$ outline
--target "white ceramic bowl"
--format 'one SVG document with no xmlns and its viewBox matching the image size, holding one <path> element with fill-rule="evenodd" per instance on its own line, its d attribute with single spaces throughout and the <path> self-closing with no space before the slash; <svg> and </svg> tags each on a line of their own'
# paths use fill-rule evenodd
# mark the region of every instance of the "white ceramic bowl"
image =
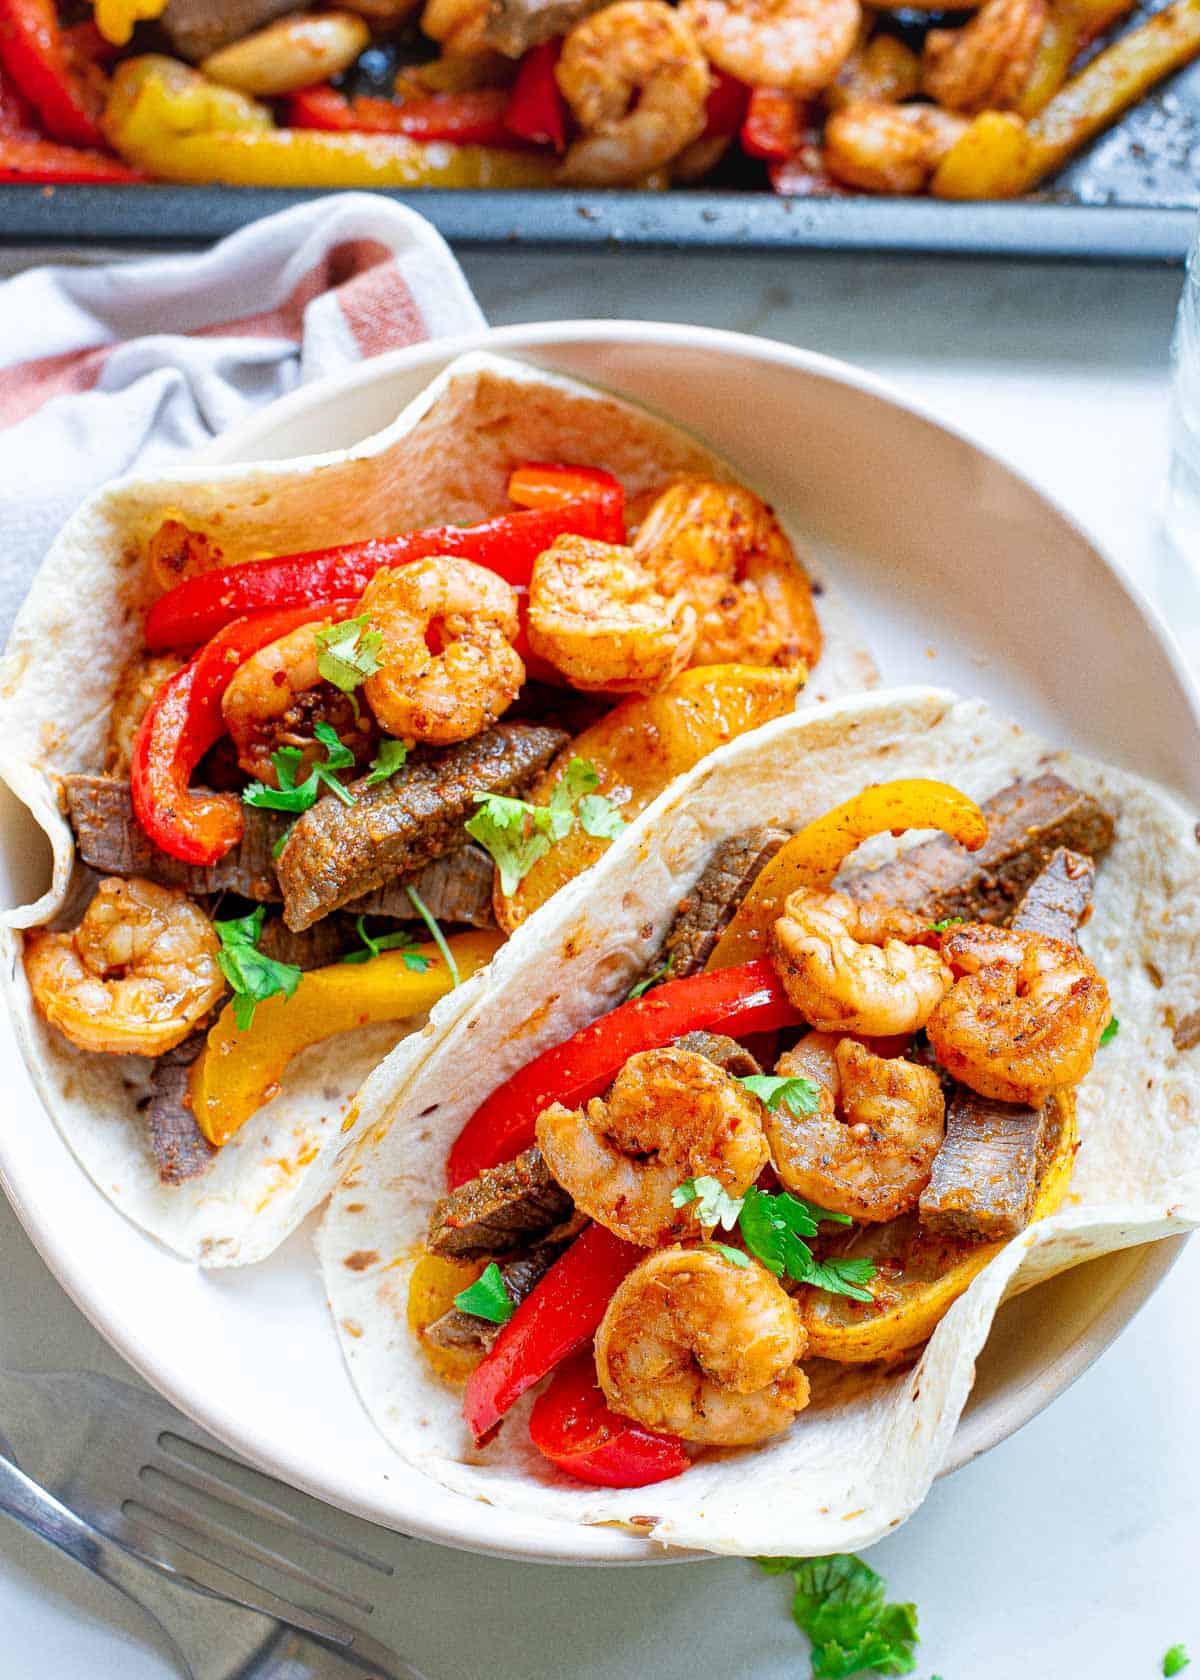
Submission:
<svg viewBox="0 0 1200 1680">
<path fill-rule="evenodd" d="M 836 572 L 862 614 L 887 681 L 937 681 L 985 697 L 1062 744 L 1081 747 L 1161 780 L 1200 805 L 1200 707 L 1180 659 L 1154 614 L 1070 520 L 1022 478 L 873 379 L 844 365 L 776 343 L 708 330 L 599 322 L 511 328 L 399 351 L 292 394 L 225 436 L 209 453 L 214 463 L 289 457 L 348 447 L 379 429 L 456 353 L 480 347 L 516 354 L 619 390 L 681 420 L 732 460 L 808 539 L 816 574 Z M 662 1552 L 610 1528 L 584 1529 L 498 1510 L 451 1493 L 405 1467 L 377 1436 L 350 1388 L 324 1302 L 308 1229 L 299 1231 L 268 1263 L 248 1271 L 203 1273 L 176 1260 L 123 1220 L 86 1179 L 38 1104 L 5 1022 L 0 1023 L 0 1064 L 9 1115 L 0 1133 L 0 1179 L 44 1258 L 83 1311 L 142 1374 L 195 1420 L 266 1470 L 357 1515 L 433 1540 L 508 1556 L 564 1562 L 623 1563 L 663 1558 Z M 1178 1241 L 1118 1253 L 1068 1273 L 1005 1307 L 998 1317 L 946 1467 L 952 1470 L 1011 1434 L 1075 1379 L 1132 1318 L 1176 1258 Z"/>
</svg>

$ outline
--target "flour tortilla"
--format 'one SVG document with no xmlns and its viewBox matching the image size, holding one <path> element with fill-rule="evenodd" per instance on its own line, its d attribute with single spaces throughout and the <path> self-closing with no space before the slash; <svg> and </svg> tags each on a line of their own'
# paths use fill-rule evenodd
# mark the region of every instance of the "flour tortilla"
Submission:
<svg viewBox="0 0 1200 1680">
<path fill-rule="evenodd" d="M 702 444 L 666 420 L 599 390 L 507 360 L 476 353 L 452 364 L 385 431 L 351 450 L 273 465 L 194 470 L 167 477 L 128 480 L 97 494 L 81 507 L 50 550 L 13 629 L 0 678 L 0 786 L 5 818 L 0 855 L 8 896 L 0 918 L 0 964 L 22 1051 L 47 1108 L 85 1170 L 126 1215 L 180 1254 L 209 1266 L 243 1264 L 263 1258 L 327 1195 L 359 1129 L 351 1098 L 366 1074 L 396 1045 L 387 1072 L 397 1091 L 467 1000 L 456 994 L 443 1001 L 426 1033 L 422 1021 L 360 1029 L 310 1049 L 290 1067 L 278 1096 L 260 1110 L 201 1177 L 174 1188 L 160 1184 L 138 1105 L 146 1095 L 150 1064 L 143 1059 L 91 1055 L 78 1051 L 34 1013 L 24 977 L 17 930 L 53 920 L 68 900 L 75 858 L 72 833 L 59 807 L 58 775 L 103 770 L 112 699 L 121 670 L 141 648 L 142 621 L 153 594 L 144 563 L 146 543 L 168 510 L 189 525 L 216 535 L 228 565 L 263 555 L 309 550 L 437 523 L 472 523 L 508 509 L 507 474 L 519 460 L 566 459 L 613 470 L 632 496 L 679 474 L 733 476 Z M 876 681 L 875 667 L 828 584 L 819 604 L 828 650 L 810 679 L 810 696 L 842 692 Z"/>
<path fill-rule="evenodd" d="M 664 1543 L 732 1554 L 825 1554 L 867 1546 L 912 1514 L 943 1460 L 973 1381 L 974 1363 L 1004 1294 L 1104 1253 L 1191 1229 L 1200 1218 L 1200 1049 L 1176 1051 L 1171 1027 L 1200 1006 L 1200 854 L 1193 813 L 1137 777 L 1053 748 L 976 703 L 934 689 L 886 691 L 781 719 L 719 751 L 669 789 L 588 875 L 562 891 L 494 960 L 486 988 L 479 988 L 398 1101 L 389 1103 L 382 1069 L 361 1093 L 373 1126 L 327 1210 L 318 1236 L 326 1286 L 351 1377 L 377 1426 L 405 1459 L 466 1497 L 569 1522 L 622 1524 Z M 443 1181 L 447 1147 L 481 1100 L 512 1071 L 620 1001 L 645 968 L 715 844 L 755 820 L 779 820 L 794 829 L 875 781 L 903 776 L 938 777 L 982 799 L 1013 779 L 1049 770 L 1092 792 L 1117 817 L 1117 841 L 1099 868 L 1095 913 L 1081 942 L 1108 981 L 1120 1029 L 1079 1091 L 1080 1151 L 1064 1210 L 1008 1243 L 947 1315 L 914 1369 L 897 1374 L 814 1365 L 816 1400 L 786 1436 L 755 1450 L 708 1454 L 678 1480 L 630 1492 L 586 1488 L 555 1472 L 527 1442 L 528 1396 L 485 1449 L 475 1450 L 461 1419 L 459 1394 L 434 1378 L 403 1320 L 408 1279 Z M 857 855 L 875 863 L 895 853 L 898 843 L 884 836 Z"/>
</svg>

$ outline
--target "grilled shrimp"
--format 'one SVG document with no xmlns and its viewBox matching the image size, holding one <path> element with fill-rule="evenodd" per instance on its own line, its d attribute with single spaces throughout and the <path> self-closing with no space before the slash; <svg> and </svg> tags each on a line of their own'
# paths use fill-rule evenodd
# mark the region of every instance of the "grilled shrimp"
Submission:
<svg viewBox="0 0 1200 1680">
<path fill-rule="evenodd" d="M 379 656 L 382 668 L 364 683 L 363 692 L 380 725 L 394 737 L 443 744 L 469 739 L 494 723 L 514 701 L 524 680 L 524 665 L 513 644 L 518 632 L 518 600 L 515 590 L 495 573 L 462 558 L 438 556 L 379 571 L 369 583 L 359 605 L 384 640 Z"/>
<path fill-rule="evenodd" d="M 37 929 L 25 934 L 25 970 L 35 1004 L 48 1021 L 79 1047 L 88 1051 L 156 1056 L 180 1043 L 214 1006 L 226 986 L 217 961 L 218 939 L 207 916 L 183 893 L 143 879 L 103 879 L 77 928 L 63 934 Z"/>
<path fill-rule="evenodd" d="M 772 1161 L 784 1186 L 829 1209 L 869 1223 L 889 1220 L 915 1206 L 930 1176 L 934 1159 L 944 1139 L 944 1099 L 935 1071 L 900 1058 L 881 1058 L 852 1038 L 812 1032 L 779 1059 L 775 1072 L 786 1077 L 804 1077 L 817 1087 L 819 1107 L 811 1114 L 794 1114 L 783 1105 L 768 1111 L 765 1126 Z"/>
<path fill-rule="evenodd" d="M 666 591 L 630 549 L 568 534 L 560 537 L 535 562 L 530 583 L 528 629 L 530 649 L 565 675 L 572 686 L 585 691 L 654 692 L 689 664 L 697 633 L 697 615 L 683 590 Z"/>
<path fill-rule="evenodd" d="M 304 624 L 255 653 L 237 670 L 222 699 L 222 712 L 242 769 L 272 787 L 278 786 L 277 772 L 270 755 L 281 747 L 298 747 L 304 755 L 297 768 L 296 780 L 303 780 L 314 761 L 323 761 L 327 752 L 313 737 L 316 722 L 328 722 L 361 764 L 371 757 L 378 735 L 373 719 L 320 675 L 317 636 L 329 623 Z"/>
<path fill-rule="evenodd" d="M 746 487 L 683 479 L 667 488 L 653 503 L 637 532 L 633 547 L 664 591 L 689 597 L 700 616 L 699 635 L 689 661 L 694 665 L 740 662 L 765 666 L 815 662 L 822 646 L 809 581 L 771 508 Z"/>
<path fill-rule="evenodd" d="M 486 33 L 490 9 L 490 0 L 427 0 L 419 22 L 422 32 L 440 45 L 447 56 L 470 57 L 492 52 Z"/>
<path fill-rule="evenodd" d="M 598 1380 L 612 1409 L 649 1428 L 707 1446 L 751 1446 L 783 1431 L 809 1401 L 809 1383 L 798 1363 L 808 1344 L 794 1303 L 773 1276 L 758 1264 L 739 1267 L 712 1248 L 674 1248 L 652 1254 L 625 1277 L 610 1302 L 595 1338 Z"/>
<path fill-rule="evenodd" d="M 790 1001 L 813 1027 L 821 1031 L 881 1037 L 910 1033 L 922 1027 L 950 987 L 953 976 L 937 952 L 927 946 L 906 943 L 924 931 L 925 923 L 905 910 L 880 909 L 839 892 L 800 888 L 789 896 L 772 934 L 772 954 Z"/>
<path fill-rule="evenodd" d="M 134 657 L 123 670 L 117 684 L 110 719 L 105 768 L 107 774 L 124 779 L 129 773 L 134 737 L 149 706 L 163 683 L 180 669 L 185 661 L 178 653 L 154 654 L 143 653 Z"/>
<path fill-rule="evenodd" d="M 954 984 L 927 1021 L 928 1036 L 940 1063 L 961 1082 L 987 1098 L 1038 1107 L 1054 1092 L 1078 1084 L 1089 1071 L 1102 1033 L 1111 1017 L 1108 987 L 1089 960 L 1072 944 L 1033 932 L 970 923 L 946 936 L 941 951 L 954 976 Z"/>
<path fill-rule="evenodd" d="M 605 1099 L 592 1099 L 582 1111 L 555 1104 L 543 1111 L 537 1122 L 537 1140 L 552 1175 L 570 1194 L 578 1208 L 626 1240 L 646 1246 L 698 1231 L 693 1204 L 675 1208 L 670 1193 L 686 1179 L 699 1176 L 715 1177 L 733 1196 L 744 1194 L 768 1160 L 760 1103 L 735 1080 L 703 1056 L 674 1046 L 630 1056 Z"/>
<path fill-rule="evenodd" d="M 930 105 L 899 105 L 873 100 L 852 101 L 830 115 L 825 127 L 823 160 L 830 174 L 840 182 L 870 192 L 907 195 L 922 191 L 941 161 L 968 126 L 964 118 Z"/>
<path fill-rule="evenodd" d="M 877 34 L 856 48 L 843 66 L 835 82 L 825 90 L 824 99 L 828 110 L 835 110 L 860 101 L 895 103 L 914 97 L 920 89 L 921 61 L 911 49 L 893 35 Z"/>
<path fill-rule="evenodd" d="M 987 110 L 1017 109 L 1031 75 L 1047 17 L 1047 0 L 989 0 L 963 28 L 929 30 L 923 50 L 922 91 L 944 108 L 970 115 Z"/>
<path fill-rule="evenodd" d="M 707 58 L 721 70 L 753 86 L 780 88 L 804 98 L 813 95 L 831 84 L 858 41 L 862 13 L 859 0 L 682 0 L 679 13 L 692 27 Z"/>
<path fill-rule="evenodd" d="M 566 37 L 556 71 L 558 85 L 583 133 L 569 147 L 562 169 L 563 180 L 584 185 L 630 185 L 668 162 L 704 132 L 710 79 L 706 59 L 681 13 L 659 0 L 619 0 L 577 23 Z"/>
</svg>

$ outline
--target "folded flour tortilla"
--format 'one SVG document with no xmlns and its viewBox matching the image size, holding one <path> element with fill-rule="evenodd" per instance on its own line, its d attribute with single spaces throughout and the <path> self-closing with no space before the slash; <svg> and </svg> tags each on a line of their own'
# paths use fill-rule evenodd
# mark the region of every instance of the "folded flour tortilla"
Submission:
<svg viewBox="0 0 1200 1680">
<path fill-rule="evenodd" d="M 1194 813 L 1135 776 L 1051 747 L 977 703 L 934 689 L 884 691 L 789 716 L 727 745 L 666 791 L 585 879 L 568 886 L 504 948 L 397 1102 L 385 1066 L 369 1080 L 360 1098 L 370 1129 L 324 1216 L 319 1238 L 326 1288 L 351 1376 L 378 1427 L 405 1459 L 465 1497 L 573 1523 L 618 1523 L 661 1542 L 731 1554 L 826 1554 L 868 1545 L 912 1514 L 943 1461 L 972 1384 L 976 1358 L 1005 1295 L 1104 1253 L 1185 1231 L 1200 1221 L 1200 1048 L 1176 1048 L 1175 1029 L 1200 1007 L 1200 854 Z M 1120 1029 L 1078 1091 L 1081 1146 L 1063 1211 L 1025 1230 L 997 1255 L 943 1320 L 914 1368 L 888 1375 L 869 1368 L 814 1366 L 814 1402 L 784 1437 L 752 1450 L 710 1452 L 677 1480 L 624 1492 L 588 1488 L 557 1473 L 528 1443 L 528 1395 L 487 1447 L 476 1450 L 461 1418 L 461 1394 L 435 1378 L 405 1322 L 406 1286 L 444 1177 L 449 1144 L 484 1097 L 514 1070 L 619 1002 L 639 978 L 715 844 L 758 820 L 797 828 L 875 781 L 916 775 L 946 780 L 981 800 L 1012 780 L 1051 770 L 1096 796 L 1116 817 L 1116 842 L 1099 867 L 1094 914 L 1080 941 L 1107 980 Z M 883 862 L 898 844 L 881 836 L 854 861 Z"/>
<path fill-rule="evenodd" d="M 328 1193 L 358 1131 L 352 1096 L 366 1075 L 394 1047 L 386 1075 L 398 1091 L 469 998 L 451 994 L 434 1012 L 435 1030 L 420 1032 L 423 1022 L 362 1028 L 310 1048 L 291 1065 L 278 1096 L 257 1112 L 200 1177 L 170 1188 L 160 1183 L 139 1109 L 148 1091 L 149 1064 L 145 1059 L 85 1054 L 47 1026 L 33 1010 L 20 959 L 19 929 L 52 921 L 66 904 L 76 863 L 72 833 L 59 805 L 58 775 L 103 770 L 110 711 L 120 672 L 141 647 L 142 620 L 153 595 L 144 564 L 146 544 L 166 513 L 215 536 L 229 565 L 265 554 L 307 551 L 434 524 L 472 523 L 511 509 L 505 488 L 512 465 L 523 460 L 573 460 L 608 468 L 633 496 L 682 473 L 730 478 L 731 470 L 676 425 L 609 394 L 513 361 L 476 353 L 451 364 L 385 431 L 350 450 L 277 464 L 196 470 L 121 482 L 85 502 L 50 550 L 13 629 L 0 678 L 0 860 L 9 896 L 0 916 L 4 986 L 25 1059 L 47 1109 L 84 1169 L 125 1214 L 181 1255 L 211 1266 L 243 1264 L 266 1257 Z M 875 668 L 828 584 L 818 606 L 828 648 L 808 685 L 815 697 L 875 682 Z"/>
</svg>

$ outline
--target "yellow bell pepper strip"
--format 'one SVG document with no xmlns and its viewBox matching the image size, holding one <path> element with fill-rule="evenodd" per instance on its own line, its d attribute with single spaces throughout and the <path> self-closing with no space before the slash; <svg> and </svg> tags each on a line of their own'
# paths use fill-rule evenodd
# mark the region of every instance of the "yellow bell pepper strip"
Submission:
<svg viewBox="0 0 1200 1680">
<path fill-rule="evenodd" d="M 1006 199 L 1018 196 L 1033 146 L 1021 116 L 1011 111 L 985 111 L 974 118 L 939 164 L 930 183 L 930 192 L 937 198 L 962 201 Z"/>
<path fill-rule="evenodd" d="M 363 1024 L 411 1019 L 424 1014 L 452 988 L 452 979 L 434 943 L 380 954 L 361 964 L 338 963 L 303 973 L 291 998 L 275 995 L 258 1003 L 250 1026 L 244 1032 L 237 1028 L 232 1005 L 225 1006 L 209 1034 L 206 1047 L 194 1066 L 190 1082 L 190 1102 L 200 1129 L 214 1146 L 221 1147 L 276 1091 L 289 1062 L 308 1046 Z M 463 980 L 488 962 L 501 942 L 495 932 L 473 932 L 454 936 L 447 942 Z M 408 963 L 415 955 L 426 959 L 425 969 L 416 973 Z"/>
<path fill-rule="evenodd" d="M 982 1269 L 1003 1249 L 1005 1241 L 985 1243 L 935 1236 L 920 1229 L 915 1214 L 861 1230 L 844 1253 L 874 1262 L 878 1268 L 870 1286 L 876 1297 L 870 1304 L 815 1289 L 803 1289 L 797 1298 L 800 1314 L 808 1334 L 808 1354 L 841 1363 L 861 1363 L 890 1358 L 921 1345 Z M 1079 1144 L 1074 1091 L 1064 1091 L 1052 1098 L 1063 1110 L 1059 1141 L 1042 1177 L 1031 1220 L 1046 1218 L 1060 1207 L 1067 1193 Z"/>
<path fill-rule="evenodd" d="M 220 87 L 176 61 L 148 54 L 118 65 L 102 125 L 108 140 L 122 157 L 159 179 L 190 183 L 218 182 L 246 186 L 518 188 L 553 185 L 557 165 L 551 157 L 495 147 L 417 141 L 402 135 L 336 133 L 274 127 L 268 108 L 232 89 Z"/>
<path fill-rule="evenodd" d="M 566 752 L 591 762 L 599 776 L 596 792 L 607 797 L 621 818 L 630 822 L 676 777 L 688 770 L 722 744 L 791 710 L 802 679 L 802 668 L 763 668 L 731 664 L 696 667 L 685 671 L 652 696 L 627 699 L 578 736 Z M 576 826 L 568 836 L 554 844 L 530 869 L 510 899 L 496 893 L 497 920 L 510 932 L 562 886 L 597 861 L 611 842 Z M 558 760 L 540 778 L 529 798 L 536 805 L 547 805 L 564 769 Z"/>
<path fill-rule="evenodd" d="M 141 21 L 157 19 L 166 8 L 167 0 L 94 0 L 94 14 L 96 24 L 102 36 L 114 45 L 123 46 L 129 42 L 136 24 Z"/>
<path fill-rule="evenodd" d="M 734 966 L 768 953 L 771 931 L 790 893 L 803 886 L 829 886 L 843 862 L 863 840 L 882 833 L 900 834 L 910 830 L 939 829 L 973 852 L 987 839 L 987 822 L 976 803 L 950 785 L 927 779 L 903 779 L 873 785 L 806 825 L 763 868 L 705 965 L 711 970 Z"/>
<path fill-rule="evenodd" d="M 407 1324 L 419 1341 L 423 1353 L 437 1375 L 449 1382 L 463 1383 L 482 1359 L 482 1348 L 443 1346 L 427 1338 L 426 1331 L 455 1306 L 455 1297 L 479 1278 L 487 1263 L 484 1258 L 469 1261 L 443 1258 L 426 1253 L 421 1256 L 411 1274 L 407 1302 Z"/>
</svg>

